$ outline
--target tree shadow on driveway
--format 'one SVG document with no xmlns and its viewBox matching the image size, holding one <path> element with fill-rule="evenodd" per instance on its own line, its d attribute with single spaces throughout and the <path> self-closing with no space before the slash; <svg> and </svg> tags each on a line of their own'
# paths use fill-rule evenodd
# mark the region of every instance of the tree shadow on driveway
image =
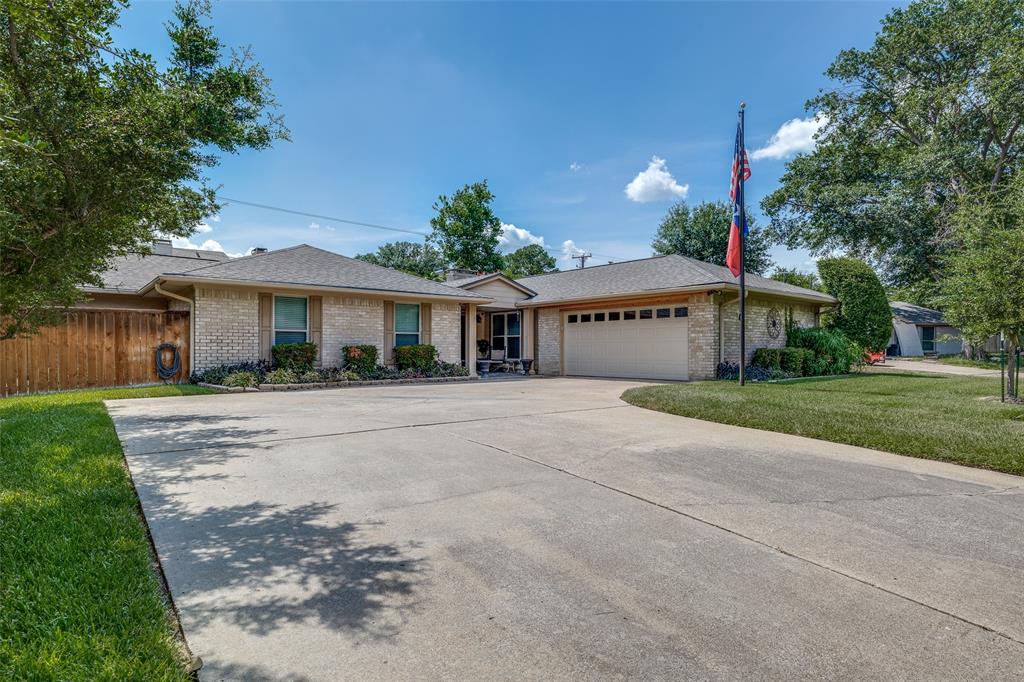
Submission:
<svg viewBox="0 0 1024 682">
<path fill-rule="evenodd" d="M 246 485 L 246 459 L 269 455 L 271 431 L 233 423 L 230 417 L 219 416 L 213 420 L 195 419 L 176 425 L 162 452 L 154 449 L 126 456 L 186 634 L 219 624 L 229 624 L 255 635 L 266 635 L 292 623 L 308 623 L 369 638 L 396 636 L 417 604 L 417 589 L 423 582 L 427 567 L 421 545 L 413 540 L 399 545 L 386 539 L 384 523 L 345 518 L 334 504 L 313 500 L 297 504 L 280 504 L 273 499 L 273 490 L 263 497 Z M 205 448 L 180 449 L 178 434 L 188 431 L 190 442 L 233 443 Z M 156 429 L 157 425 L 145 419 L 135 419 L 123 428 Z"/>
</svg>

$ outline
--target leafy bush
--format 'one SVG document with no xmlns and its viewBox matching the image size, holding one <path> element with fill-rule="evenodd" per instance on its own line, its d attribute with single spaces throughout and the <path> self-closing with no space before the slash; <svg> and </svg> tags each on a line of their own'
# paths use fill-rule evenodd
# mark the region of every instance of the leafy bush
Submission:
<svg viewBox="0 0 1024 682">
<path fill-rule="evenodd" d="M 481 338 L 476 341 L 479 356 L 487 357 L 491 349 L 491 343 L 486 339 Z"/>
<path fill-rule="evenodd" d="M 754 351 L 751 363 L 752 367 L 756 367 L 770 369 L 781 370 L 781 354 L 780 349 L 774 348 L 759 348 Z"/>
<path fill-rule="evenodd" d="M 263 360 L 240 363 L 229 365 L 223 365 L 192 373 L 189 378 L 190 383 L 207 383 L 221 385 L 225 385 L 224 382 L 230 374 L 238 372 L 250 372 L 257 376 L 257 383 L 262 383 L 264 375 L 270 370 L 269 363 Z"/>
<path fill-rule="evenodd" d="M 438 362 L 428 375 L 432 377 L 454 377 L 469 376 L 469 370 L 468 368 L 456 363 Z"/>
<path fill-rule="evenodd" d="M 785 372 L 793 376 L 800 376 L 804 375 L 806 361 L 808 356 L 813 357 L 813 353 L 804 348 L 787 347 L 779 349 L 780 363 L 780 368 Z"/>
<path fill-rule="evenodd" d="M 312 370 L 317 358 L 317 344 L 310 342 L 303 343 L 290 343 L 274 345 L 271 349 L 274 368 L 287 369 L 300 373 Z"/>
<path fill-rule="evenodd" d="M 786 374 L 780 370 L 767 368 L 759 366 L 751 366 L 744 369 L 745 380 L 753 382 L 775 380 L 788 378 Z M 723 362 L 718 364 L 716 371 L 716 378 L 722 380 L 738 380 L 739 376 L 739 363 Z"/>
<path fill-rule="evenodd" d="M 360 345 L 347 345 L 342 347 L 342 352 L 345 368 L 354 372 L 360 375 L 370 372 L 378 363 L 378 350 L 375 345 L 367 344 Z"/>
<path fill-rule="evenodd" d="M 297 374 L 293 370 L 282 368 L 278 368 L 267 373 L 264 382 L 270 384 L 289 384 L 298 383 L 299 380 Z"/>
<path fill-rule="evenodd" d="M 396 365 L 399 370 L 414 369 L 423 372 L 428 372 L 438 364 L 438 356 L 437 349 L 431 344 L 416 344 L 415 345 L 399 346 L 394 349 Z"/>
<path fill-rule="evenodd" d="M 319 370 L 320 381 L 354 381 L 360 379 L 360 374 L 350 369 L 344 368 L 334 367 L 332 368 L 323 368 Z"/>
<path fill-rule="evenodd" d="M 813 353 L 812 358 L 805 354 L 803 364 L 804 374 L 811 376 L 844 374 L 850 372 L 851 368 L 862 364 L 864 352 L 860 346 L 851 340 L 840 330 L 825 328 L 803 328 L 790 322 L 787 329 L 787 342 L 791 347 L 807 349 Z"/>
<path fill-rule="evenodd" d="M 892 314 L 884 288 L 874 270 L 862 260 L 848 257 L 823 258 L 818 261 L 818 268 L 825 291 L 840 300 L 838 311 L 828 313 L 825 318 L 826 327 L 843 332 L 851 340 L 867 350 L 878 351 L 886 349 L 892 332 Z"/>
<path fill-rule="evenodd" d="M 324 381 L 324 379 L 321 372 L 317 370 L 312 370 L 301 373 L 298 377 L 298 383 L 319 383 Z"/>
<path fill-rule="evenodd" d="M 258 385 L 259 379 L 255 372 L 247 371 L 236 371 L 227 375 L 223 380 L 223 385 L 230 387 L 254 387 Z"/>
</svg>

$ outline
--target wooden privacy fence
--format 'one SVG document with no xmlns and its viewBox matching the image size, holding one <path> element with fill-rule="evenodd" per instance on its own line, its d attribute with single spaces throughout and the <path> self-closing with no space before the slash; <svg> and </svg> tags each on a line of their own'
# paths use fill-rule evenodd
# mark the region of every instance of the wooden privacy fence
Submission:
<svg viewBox="0 0 1024 682">
<path fill-rule="evenodd" d="M 189 350 L 189 312 L 183 311 L 72 310 L 67 313 L 65 324 L 41 329 L 36 335 L 0 341 L 0 388 L 5 395 L 94 387 L 137 385 L 162 381 L 156 371 L 155 354 L 158 345 L 165 342 L 177 345 L 181 359 L 181 369 L 171 381 L 186 381 L 190 373 Z M 172 355 L 168 350 L 164 355 L 164 366 L 171 366 Z"/>
</svg>

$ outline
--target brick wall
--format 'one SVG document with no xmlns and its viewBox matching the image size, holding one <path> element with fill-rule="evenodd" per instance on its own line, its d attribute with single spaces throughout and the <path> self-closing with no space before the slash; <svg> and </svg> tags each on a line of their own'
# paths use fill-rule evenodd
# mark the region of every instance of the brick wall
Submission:
<svg viewBox="0 0 1024 682">
<path fill-rule="evenodd" d="M 764 347 L 775 348 L 785 347 L 786 341 L 785 329 L 775 338 L 771 338 L 768 333 L 767 317 L 770 310 L 775 307 L 784 325 L 787 313 L 800 325 L 806 327 L 815 326 L 817 322 L 816 307 L 803 304 L 792 304 L 748 297 L 746 309 L 746 323 L 747 337 L 746 341 L 747 363 L 751 361 L 755 349 Z M 724 355 L 726 361 L 739 362 L 739 335 L 738 302 L 733 302 L 724 306 L 722 314 Z"/>
<path fill-rule="evenodd" d="M 342 364 L 341 348 L 345 345 L 375 345 L 378 350 L 378 362 L 384 362 L 384 305 L 382 300 L 346 296 L 324 296 L 323 301 L 323 335 L 322 366 L 327 367 L 336 367 Z"/>
<path fill-rule="evenodd" d="M 431 342 L 438 351 L 439 360 L 457 364 L 461 362 L 461 305 L 456 303 L 442 303 L 436 302 L 431 305 Z"/>
<path fill-rule="evenodd" d="M 687 301 L 688 313 L 688 376 L 690 380 L 704 380 L 714 378 L 717 365 L 719 361 L 718 330 L 718 303 L 714 297 L 701 293 L 689 297 Z"/>
<path fill-rule="evenodd" d="M 561 373 L 561 316 L 558 308 L 545 308 L 537 311 L 537 329 L 538 333 L 536 358 L 538 363 L 538 373 L 546 375 L 557 375 Z"/>
<path fill-rule="evenodd" d="M 197 287 L 195 293 L 195 335 L 194 368 L 200 370 L 218 365 L 257 360 L 259 356 L 259 316 L 257 292 L 251 291 Z"/>
</svg>

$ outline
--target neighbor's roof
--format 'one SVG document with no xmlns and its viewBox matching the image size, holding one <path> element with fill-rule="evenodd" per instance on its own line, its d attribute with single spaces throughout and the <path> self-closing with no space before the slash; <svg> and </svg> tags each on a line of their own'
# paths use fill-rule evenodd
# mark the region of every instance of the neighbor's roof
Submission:
<svg viewBox="0 0 1024 682">
<path fill-rule="evenodd" d="M 161 273 L 169 278 L 202 281 L 219 281 L 239 283 L 259 283 L 401 293 L 429 296 L 490 300 L 471 292 L 310 246 L 303 244 L 295 246 L 251 255 L 201 267 Z"/>
<path fill-rule="evenodd" d="M 580 300 L 634 294 L 652 294 L 679 289 L 707 287 L 711 289 L 738 286 L 738 280 L 726 267 L 715 265 L 678 255 L 666 255 L 529 277 L 516 280 L 537 292 L 537 296 L 520 303 L 527 306 L 573 300 Z M 827 294 L 747 273 L 746 286 L 750 291 L 785 296 L 826 303 L 835 303 L 836 299 Z"/>
<path fill-rule="evenodd" d="M 229 260 L 225 252 L 190 249 L 171 248 L 171 255 L 151 255 L 133 254 L 116 259 L 112 268 L 102 273 L 103 287 L 85 287 L 89 291 L 105 291 L 123 293 L 134 293 L 161 274 L 167 272 L 180 272 Z"/>
<path fill-rule="evenodd" d="M 469 286 L 475 286 L 490 281 L 501 281 L 532 296 L 537 293 L 518 281 L 511 279 L 501 272 L 490 272 L 469 277 L 452 280 L 445 282 L 450 286 L 465 288 Z"/>
<path fill-rule="evenodd" d="M 890 302 L 890 306 L 895 319 L 903 323 L 919 325 L 944 325 L 946 324 L 940 311 L 919 306 L 905 302 Z"/>
</svg>

